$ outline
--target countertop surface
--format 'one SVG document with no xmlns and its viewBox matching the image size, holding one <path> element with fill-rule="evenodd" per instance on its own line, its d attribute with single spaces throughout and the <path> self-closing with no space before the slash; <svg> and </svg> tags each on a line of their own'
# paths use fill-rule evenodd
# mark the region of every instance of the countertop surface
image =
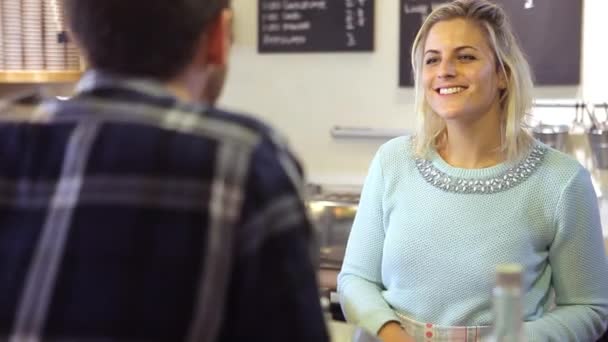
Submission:
<svg viewBox="0 0 608 342">
<path fill-rule="evenodd" d="M 328 328 L 331 338 L 331 342 L 380 342 L 380 340 L 362 329 L 347 323 L 331 320 L 333 321 L 328 321 Z"/>
</svg>

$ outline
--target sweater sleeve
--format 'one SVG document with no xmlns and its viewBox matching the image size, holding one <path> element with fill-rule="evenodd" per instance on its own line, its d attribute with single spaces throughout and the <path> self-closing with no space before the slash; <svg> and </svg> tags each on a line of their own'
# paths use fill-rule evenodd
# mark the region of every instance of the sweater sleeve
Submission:
<svg viewBox="0 0 608 342">
<path fill-rule="evenodd" d="M 338 289 L 341 305 L 347 319 L 351 323 L 364 328 L 372 333 L 377 334 L 380 328 L 389 321 L 398 321 L 397 316 L 381 295 L 384 288 L 382 281 L 381 266 L 385 234 L 383 222 L 383 210 L 382 201 L 384 190 L 382 169 L 380 159 L 381 149 L 373 159 L 363 188 L 356 216 L 349 237 L 342 269 L 338 277 Z"/>
<path fill-rule="evenodd" d="M 552 284 L 555 291 L 555 308 L 539 319 L 525 324 L 526 333 L 529 341 L 596 341 L 606 328 L 608 317 L 608 264 L 604 248 L 597 200 L 589 174 L 582 166 L 565 187 L 555 210 L 555 220 L 556 234 L 549 252 L 549 263 L 552 270 Z"/>
</svg>

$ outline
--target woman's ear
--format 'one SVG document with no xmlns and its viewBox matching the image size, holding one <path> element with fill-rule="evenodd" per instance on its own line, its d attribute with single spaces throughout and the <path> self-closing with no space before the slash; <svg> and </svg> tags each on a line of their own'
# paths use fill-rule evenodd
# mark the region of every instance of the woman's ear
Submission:
<svg viewBox="0 0 608 342">
<path fill-rule="evenodd" d="M 507 89 L 509 73 L 510 73 L 509 69 L 503 64 L 503 66 L 499 65 L 497 69 L 498 81 L 498 88 L 499 90 L 503 90 Z"/>
</svg>

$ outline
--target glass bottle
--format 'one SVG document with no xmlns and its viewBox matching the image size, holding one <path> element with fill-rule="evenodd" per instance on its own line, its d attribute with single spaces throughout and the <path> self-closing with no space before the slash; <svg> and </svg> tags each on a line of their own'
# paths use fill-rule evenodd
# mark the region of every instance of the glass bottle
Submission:
<svg viewBox="0 0 608 342">
<path fill-rule="evenodd" d="M 519 264 L 500 264 L 496 270 L 496 283 L 492 293 L 493 299 L 494 317 L 494 321 L 491 341 L 496 342 L 526 342 L 523 332 L 523 315 L 522 292 L 522 277 L 523 267 Z"/>
</svg>

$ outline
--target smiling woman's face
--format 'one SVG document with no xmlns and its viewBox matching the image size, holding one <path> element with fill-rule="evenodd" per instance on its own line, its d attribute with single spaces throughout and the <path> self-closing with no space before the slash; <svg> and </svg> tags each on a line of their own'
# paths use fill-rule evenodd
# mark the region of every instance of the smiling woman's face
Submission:
<svg viewBox="0 0 608 342">
<path fill-rule="evenodd" d="M 494 54 L 488 43 L 485 33 L 479 24 L 468 20 L 459 18 L 439 22 L 431 28 L 425 41 L 423 65 L 423 81 L 426 100 L 434 112 L 447 121 L 456 120 L 467 122 L 477 120 L 486 114 L 493 115 L 499 115 L 499 90 L 505 88 L 505 82 L 502 74 L 496 66 Z"/>
</svg>

